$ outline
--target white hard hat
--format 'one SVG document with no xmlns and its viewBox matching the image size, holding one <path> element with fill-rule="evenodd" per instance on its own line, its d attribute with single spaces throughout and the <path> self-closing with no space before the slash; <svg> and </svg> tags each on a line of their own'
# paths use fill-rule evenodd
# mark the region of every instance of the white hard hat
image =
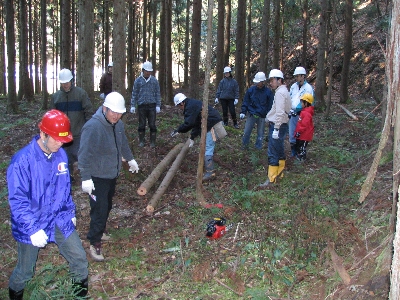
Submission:
<svg viewBox="0 0 400 300">
<path fill-rule="evenodd" d="M 119 113 L 124 113 L 126 112 L 125 101 L 123 97 L 120 93 L 116 92 L 112 92 L 107 95 L 103 104 L 103 106 L 107 107 L 108 108 L 114 112 Z"/>
<path fill-rule="evenodd" d="M 224 73 L 231 72 L 231 68 L 228 66 L 224 68 Z"/>
<path fill-rule="evenodd" d="M 149 72 L 153 71 L 152 63 L 148 61 L 147 61 L 143 63 L 142 69 L 146 70 L 147 71 L 151 71 Z"/>
<path fill-rule="evenodd" d="M 68 69 L 62 69 L 59 73 L 59 79 L 60 83 L 66 83 L 72 80 L 73 76 L 71 71 Z"/>
<path fill-rule="evenodd" d="M 108 65 L 108 67 L 113 67 L 113 62 L 109 62 Z"/>
<path fill-rule="evenodd" d="M 253 80 L 254 83 L 258 83 L 266 80 L 266 77 L 264 72 L 260 72 L 256 73 L 256 74 Z"/>
<path fill-rule="evenodd" d="M 283 72 L 278 69 L 272 69 L 269 74 L 269 78 L 274 78 L 272 77 L 281 78 L 283 79 L 284 77 Z"/>
<path fill-rule="evenodd" d="M 179 93 L 174 96 L 174 100 L 175 106 L 179 105 L 182 102 L 187 98 L 183 93 Z"/>
<path fill-rule="evenodd" d="M 296 75 L 306 75 L 306 71 L 304 67 L 296 67 L 293 75 L 295 76 Z"/>
</svg>

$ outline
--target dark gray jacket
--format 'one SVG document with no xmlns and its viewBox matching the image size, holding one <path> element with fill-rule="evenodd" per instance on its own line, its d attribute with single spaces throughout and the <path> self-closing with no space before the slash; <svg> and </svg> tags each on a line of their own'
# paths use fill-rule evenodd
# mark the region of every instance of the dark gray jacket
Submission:
<svg viewBox="0 0 400 300">
<path fill-rule="evenodd" d="M 221 99 L 238 99 L 239 97 L 239 87 L 237 82 L 234 78 L 230 77 L 229 78 L 225 77 L 220 81 L 216 94 L 216 98 Z"/>
<path fill-rule="evenodd" d="M 120 171 L 122 166 L 122 157 L 127 161 L 133 160 L 133 155 L 129 147 L 128 141 L 125 132 L 123 122 L 120 120 L 114 125 L 108 122 L 103 114 L 101 106 L 87 123 L 83 126 L 81 136 L 80 146 L 78 154 L 78 165 L 82 179 L 82 181 L 91 179 L 92 176 L 107 179 L 112 179 L 118 177 Z"/>
</svg>

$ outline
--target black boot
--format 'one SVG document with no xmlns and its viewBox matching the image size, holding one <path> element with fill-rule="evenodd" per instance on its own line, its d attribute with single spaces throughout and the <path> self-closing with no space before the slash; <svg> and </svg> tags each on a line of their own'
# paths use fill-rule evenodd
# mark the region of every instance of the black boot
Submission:
<svg viewBox="0 0 400 300">
<path fill-rule="evenodd" d="M 293 143 L 291 145 L 291 157 L 296 157 L 297 155 L 296 145 L 297 144 Z"/>
<path fill-rule="evenodd" d="M 155 147 L 156 137 L 157 133 L 155 132 L 150 132 L 150 147 L 153 148 Z"/>
<path fill-rule="evenodd" d="M 239 129 L 238 122 L 237 124 L 237 119 L 235 118 L 233 118 L 234 127 L 235 129 Z"/>
<path fill-rule="evenodd" d="M 13 290 L 10 287 L 9 290 L 9 296 L 10 300 L 23 300 L 23 297 L 24 289 L 23 289 L 19 291 L 18 292 Z"/>
<path fill-rule="evenodd" d="M 205 168 L 206 172 L 203 177 L 203 181 L 206 181 L 211 179 L 215 177 L 214 167 L 213 156 L 205 156 Z"/>
<path fill-rule="evenodd" d="M 144 147 L 145 139 L 145 132 L 139 132 L 139 147 Z"/>
<path fill-rule="evenodd" d="M 77 292 L 75 296 L 79 297 L 81 297 L 77 299 L 86 298 L 88 291 L 88 278 L 85 278 L 85 279 L 79 282 L 75 282 L 74 285 L 75 289 Z"/>
</svg>

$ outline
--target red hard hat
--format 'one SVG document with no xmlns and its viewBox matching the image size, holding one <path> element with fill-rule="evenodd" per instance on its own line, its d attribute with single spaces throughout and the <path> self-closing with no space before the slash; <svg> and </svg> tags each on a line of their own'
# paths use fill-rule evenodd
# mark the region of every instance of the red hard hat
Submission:
<svg viewBox="0 0 400 300">
<path fill-rule="evenodd" d="M 41 121 L 38 125 L 39 129 L 50 136 L 57 141 L 64 143 L 68 143 L 72 141 L 73 137 L 70 128 L 70 123 L 69 119 L 65 113 L 55 109 L 53 109 L 45 113 Z"/>
</svg>

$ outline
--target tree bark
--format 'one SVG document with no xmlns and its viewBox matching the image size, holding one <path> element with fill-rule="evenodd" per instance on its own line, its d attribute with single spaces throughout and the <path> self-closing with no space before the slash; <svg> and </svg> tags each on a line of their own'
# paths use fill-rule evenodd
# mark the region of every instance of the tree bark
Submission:
<svg viewBox="0 0 400 300">
<path fill-rule="evenodd" d="M 156 192 L 155 192 L 148 205 L 146 209 L 148 213 L 152 213 L 161 197 L 165 192 L 174 177 L 187 153 L 189 150 L 189 139 L 188 139 L 180 151 L 180 152 L 173 163 L 171 167 L 164 178 Z"/>
<path fill-rule="evenodd" d="M 245 84 L 244 71 L 245 71 L 244 67 L 246 32 L 246 0 L 238 0 L 237 17 L 236 43 L 235 61 L 236 65 L 235 72 L 235 76 L 239 86 L 239 97 L 241 100 L 244 94 Z"/>
<path fill-rule="evenodd" d="M 5 26 L 6 26 L 4 22 L 5 11 L 5 7 L 3 4 L 0 8 L 0 73 L 1 71 L 0 80 L 0 94 L 6 95 L 7 91 L 6 83 L 7 79 L 6 74 L 6 66 L 5 61 L 6 63 L 5 42 Z"/>
<path fill-rule="evenodd" d="M 40 51 L 41 57 L 41 66 L 42 86 L 42 109 L 47 110 L 48 106 L 48 102 L 47 79 L 47 34 L 46 21 L 47 19 L 46 0 L 40 0 L 41 11 L 41 26 L 40 24 L 41 32 L 41 47 Z"/>
<path fill-rule="evenodd" d="M 273 56 L 272 67 L 275 68 L 279 68 L 280 40 L 280 36 L 281 26 L 280 28 L 281 20 L 281 0 L 274 0 L 274 15 L 273 36 Z"/>
<path fill-rule="evenodd" d="M 225 18 L 225 0 L 218 0 L 218 8 L 217 31 L 217 36 L 216 59 L 216 77 L 215 75 L 216 80 L 215 81 L 217 85 L 218 85 L 223 78 L 224 75 L 222 69 L 223 71 L 224 65 L 224 36 L 225 28 L 224 30 Z"/>
<path fill-rule="evenodd" d="M 344 47 L 344 51 L 342 68 L 340 84 L 340 103 L 347 103 L 349 96 L 348 90 L 349 80 L 349 73 L 351 60 L 352 44 L 352 38 L 353 34 L 352 29 L 353 0 L 346 0 L 345 11 L 345 20 L 344 39 L 343 43 Z"/>
<path fill-rule="evenodd" d="M 5 1 L 6 25 L 6 32 L 7 54 L 7 71 L 8 91 L 7 112 L 14 114 L 18 112 L 18 108 L 17 99 L 15 79 L 16 73 L 16 66 L 15 68 L 16 60 L 15 39 L 14 16 L 14 0 Z"/>
<path fill-rule="evenodd" d="M 71 0 L 60 0 L 60 69 L 66 68 L 72 70 L 73 67 L 71 59 L 71 47 L 72 43 L 71 34 Z"/>
<path fill-rule="evenodd" d="M 128 99 L 125 84 L 126 57 L 126 52 L 120 50 L 126 48 L 126 29 L 125 31 L 126 23 L 126 1 L 122 0 L 116 0 L 112 3 L 114 3 L 113 17 L 113 21 L 114 27 L 112 32 L 113 42 L 113 71 L 112 82 L 113 90 L 120 93 L 125 99 Z"/>
<path fill-rule="evenodd" d="M 181 150 L 183 146 L 183 143 L 180 143 L 174 147 L 164 158 L 157 166 L 148 177 L 140 186 L 137 190 L 137 194 L 142 195 L 142 196 L 147 194 L 147 193 L 158 179 L 168 166 L 171 162 L 178 154 Z"/>
<path fill-rule="evenodd" d="M 224 56 L 223 61 L 224 61 L 223 65 L 227 67 L 230 63 L 229 61 L 230 53 L 230 42 L 231 36 L 230 32 L 231 28 L 231 0 L 225 0 L 225 15 L 224 36 Z"/>
<path fill-rule="evenodd" d="M 270 22 L 269 24 L 270 16 L 270 4 L 271 0 L 264 0 L 264 4 L 262 22 L 262 28 L 266 28 L 265 29 L 261 31 L 261 45 L 260 66 L 260 71 L 262 71 L 267 74 L 269 69 L 268 60 L 269 54 L 268 56 L 269 50 L 269 32 Z"/>
<path fill-rule="evenodd" d="M 20 8 L 19 15 L 19 25 L 20 29 L 19 46 L 19 87 L 18 100 L 22 100 L 24 96 L 28 102 L 33 101 L 33 92 L 31 88 L 29 76 L 28 59 L 29 55 L 28 48 L 29 41 L 28 38 L 27 9 L 27 5 L 26 0 L 20 0 L 19 3 Z"/>
<path fill-rule="evenodd" d="M 303 3 L 303 8 L 302 12 L 303 22 L 302 42 L 303 48 L 302 47 L 302 52 L 301 65 L 308 69 L 307 60 L 307 55 L 308 29 L 309 18 L 308 7 L 308 0 L 304 0 Z"/>
<path fill-rule="evenodd" d="M 190 54 L 191 52 L 190 61 L 190 93 L 192 98 L 198 98 L 199 94 L 199 86 L 200 76 L 199 72 L 200 64 L 200 51 L 201 29 L 201 20 L 202 0 L 193 0 L 192 30 L 191 49 Z"/>
</svg>

